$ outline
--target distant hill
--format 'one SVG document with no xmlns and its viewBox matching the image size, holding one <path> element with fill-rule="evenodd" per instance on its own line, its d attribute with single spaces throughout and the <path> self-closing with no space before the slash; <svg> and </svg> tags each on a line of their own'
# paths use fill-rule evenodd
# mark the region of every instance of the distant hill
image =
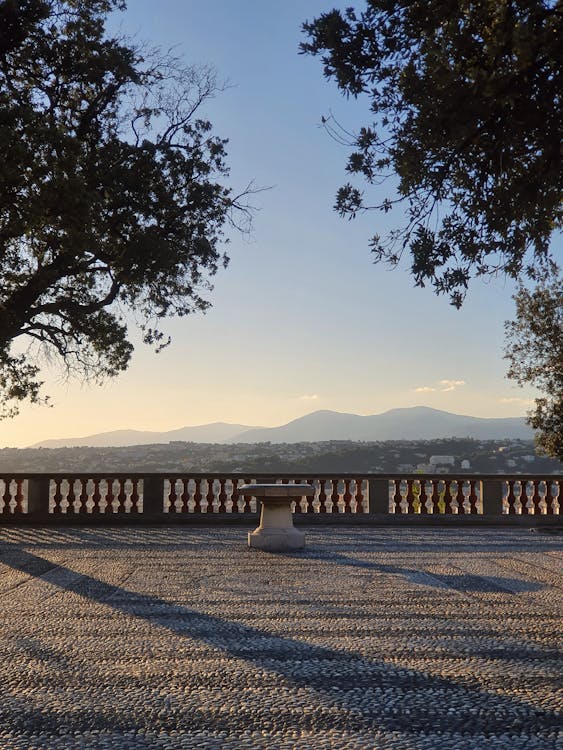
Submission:
<svg viewBox="0 0 563 750">
<path fill-rule="evenodd" d="M 119 430 L 95 434 L 83 437 L 67 438 L 44 440 L 29 447 L 38 448 L 84 447 L 115 447 L 167 443 L 173 441 L 184 441 L 204 443 L 221 443 L 226 442 L 232 437 L 242 432 L 261 428 L 219 422 L 205 425 L 183 427 L 175 430 L 163 432 L 128 430 Z"/>
<path fill-rule="evenodd" d="M 480 418 L 455 414 L 426 407 L 395 408 L 382 414 L 366 416 L 328 411 L 317 411 L 276 428 L 255 428 L 233 437 L 227 442 L 272 442 L 276 443 L 333 440 L 367 441 L 437 439 L 452 437 L 483 439 L 532 439 L 534 434 L 523 417 L 509 418 Z"/>
<path fill-rule="evenodd" d="M 87 446 L 94 447 L 114 447 L 166 443 L 173 441 L 187 441 L 203 443 L 250 443 L 261 442 L 286 443 L 337 440 L 368 441 L 438 439 L 453 437 L 489 440 L 516 439 L 531 440 L 534 434 L 523 417 L 507 418 L 480 418 L 455 414 L 426 407 L 397 408 L 377 415 L 364 416 L 330 411 L 317 411 L 278 427 L 270 428 L 221 423 L 187 427 L 165 432 L 122 430 L 96 434 L 78 438 L 66 438 L 42 441 L 30 447 L 40 447 L 53 448 Z"/>
</svg>

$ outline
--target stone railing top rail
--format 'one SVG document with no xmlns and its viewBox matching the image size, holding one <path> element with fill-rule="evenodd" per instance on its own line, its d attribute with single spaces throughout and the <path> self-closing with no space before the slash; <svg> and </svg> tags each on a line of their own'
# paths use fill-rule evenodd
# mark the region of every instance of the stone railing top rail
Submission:
<svg viewBox="0 0 563 750">
<path fill-rule="evenodd" d="M 186 470 L 178 470 L 162 472 L 127 471 L 109 469 L 99 471 L 75 470 L 52 472 L 48 471 L 36 472 L 0 470 L 0 478 L 6 476 L 16 479 L 34 479 L 47 478 L 56 479 L 81 478 L 104 479 L 108 477 L 128 479 L 185 477 L 218 479 L 231 478 L 247 480 L 251 478 L 262 484 L 269 483 L 273 480 L 286 478 L 294 480 L 322 479 L 351 479 L 360 478 L 366 480 L 374 479 L 395 480 L 399 479 L 412 480 L 428 479 L 433 480 L 447 479 L 479 480 L 520 481 L 524 479 L 532 481 L 563 481 L 563 473 L 554 474 L 548 473 L 517 473 L 489 474 L 462 470 L 445 473 L 440 472 L 430 473 L 407 473 L 398 471 L 381 473 L 365 472 L 315 472 L 293 472 L 289 471 L 257 472 L 251 470 L 244 472 L 225 471 L 221 472 L 197 472 Z"/>
<path fill-rule="evenodd" d="M 315 496 L 315 487 L 305 484 L 246 484 L 238 488 L 239 493 L 250 494 L 259 498 L 284 498 L 310 496 Z"/>
</svg>

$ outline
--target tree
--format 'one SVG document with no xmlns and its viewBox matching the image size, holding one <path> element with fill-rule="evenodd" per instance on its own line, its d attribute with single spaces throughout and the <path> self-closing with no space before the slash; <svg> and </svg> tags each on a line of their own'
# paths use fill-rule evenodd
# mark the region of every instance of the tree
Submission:
<svg viewBox="0 0 563 750">
<path fill-rule="evenodd" d="M 165 316 L 181 316 L 208 308 L 209 279 L 229 260 L 220 247 L 227 221 L 242 229 L 250 214 L 245 191 L 237 197 L 223 183 L 227 174 L 225 140 L 212 135 L 210 122 L 200 116 L 201 105 L 220 89 L 211 70 L 184 66 L 176 58 L 106 35 L 105 22 L 110 11 L 125 8 L 121 0 L 0 0 L 0 310 L 0 401 L 4 415 L 16 413 L 21 400 L 41 401 L 40 358 L 55 357 L 71 373 L 101 381 L 126 369 L 133 348 L 128 338 L 126 313 L 135 315 L 145 342 L 159 348 L 167 344 L 158 324 Z"/>
<path fill-rule="evenodd" d="M 309 40 L 301 44 L 301 52 L 322 56 L 324 72 L 349 97 L 367 96 L 374 119 L 353 135 L 345 132 L 331 117 L 322 119 L 330 134 L 353 149 L 346 166 L 349 175 L 360 175 L 371 185 L 383 184 L 392 173 L 398 178 L 387 197 L 373 206 L 358 187 L 348 182 L 338 190 L 335 209 L 350 219 L 360 212 L 376 209 L 386 212 L 404 204 L 406 221 L 382 240 L 377 234 L 370 242 L 375 259 L 397 264 L 407 248 L 411 254 L 411 272 L 418 287 L 430 283 L 437 293 L 448 293 L 454 306 L 461 306 L 471 277 L 501 272 L 514 279 L 528 277 L 539 280 L 550 270 L 550 237 L 562 224 L 561 198 L 563 190 L 560 142 L 563 37 L 561 0 L 487 0 L 450 3 L 437 0 L 369 0 L 363 12 L 333 10 L 302 26 Z"/>
<path fill-rule="evenodd" d="M 514 297 L 516 305 L 516 320 L 505 323 L 506 335 L 505 357 L 509 362 L 508 377 L 521 385 L 533 384 L 545 395 L 535 400 L 535 409 L 529 413 L 529 422 L 538 432 L 535 441 L 542 452 L 563 461 L 563 275 L 556 272 L 532 291 L 521 285 Z"/>
</svg>

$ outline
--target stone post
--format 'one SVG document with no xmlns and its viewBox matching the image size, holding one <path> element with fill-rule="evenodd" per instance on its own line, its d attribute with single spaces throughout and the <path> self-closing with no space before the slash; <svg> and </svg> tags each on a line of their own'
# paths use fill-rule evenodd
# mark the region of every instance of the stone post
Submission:
<svg viewBox="0 0 563 750">
<path fill-rule="evenodd" d="M 483 509 L 483 515 L 502 515 L 503 511 L 503 481 L 499 479 L 487 479 L 480 482 L 480 487 Z"/>
<path fill-rule="evenodd" d="M 27 493 L 27 514 L 31 515 L 40 513 L 47 514 L 49 510 L 50 477 L 46 476 L 28 478 Z"/>
<path fill-rule="evenodd" d="M 143 479 L 143 514 L 163 514 L 164 490 L 164 478 L 159 476 L 145 476 Z"/>
<path fill-rule="evenodd" d="M 378 514 L 389 514 L 389 479 L 376 479 L 370 478 L 368 481 L 368 496 L 369 500 L 368 511 L 369 515 Z"/>
</svg>

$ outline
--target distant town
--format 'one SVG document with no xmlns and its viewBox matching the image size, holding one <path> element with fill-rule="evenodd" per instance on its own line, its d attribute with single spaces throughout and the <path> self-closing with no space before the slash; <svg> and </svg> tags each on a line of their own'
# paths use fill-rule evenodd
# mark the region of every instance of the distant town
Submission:
<svg viewBox="0 0 563 750">
<path fill-rule="evenodd" d="M 377 442 L 331 441 L 291 443 L 222 444 L 173 441 L 168 443 L 122 447 L 10 448 L 0 449 L 0 470 L 4 472 L 136 472 L 229 472 L 240 473 L 263 472 L 296 473 L 307 472 L 330 473 L 336 472 L 427 473 L 546 474 L 563 474 L 563 463 L 535 454 L 533 441 L 505 440 L 444 439 L 439 440 L 385 441 Z"/>
</svg>

